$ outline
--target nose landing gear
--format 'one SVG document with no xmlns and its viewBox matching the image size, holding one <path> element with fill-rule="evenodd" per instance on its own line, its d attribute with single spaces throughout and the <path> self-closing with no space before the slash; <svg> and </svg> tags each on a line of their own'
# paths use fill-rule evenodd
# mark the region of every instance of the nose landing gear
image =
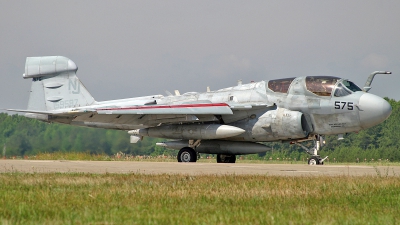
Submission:
<svg viewBox="0 0 400 225">
<path fill-rule="evenodd" d="M 329 157 L 328 156 L 321 158 L 319 154 L 318 156 L 318 152 L 325 142 L 322 136 L 320 135 L 315 135 L 315 139 L 313 140 L 315 144 L 313 148 L 308 148 L 301 144 L 297 142 L 295 142 L 293 143 L 299 146 L 303 149 L 311 156 L 308 160 L 308 165 L 323 165 L 325 160 Z"/>
</svg>

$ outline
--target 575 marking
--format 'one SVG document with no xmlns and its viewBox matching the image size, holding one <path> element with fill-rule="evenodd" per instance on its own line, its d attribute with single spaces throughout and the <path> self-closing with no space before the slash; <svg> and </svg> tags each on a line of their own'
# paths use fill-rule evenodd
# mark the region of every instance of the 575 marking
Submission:
<svg viewBox="0 0 400 225">
<path fill-rule="evenodd" d="M 344 109 L 346 106 L 347 104 L 347 109 L 349 110 L 353 110 L 354 108 L 354 103 L 352 102 L 345 102 L 335 101 L 335 105 L 334 103 L 335 109 Z"/>
</svg>

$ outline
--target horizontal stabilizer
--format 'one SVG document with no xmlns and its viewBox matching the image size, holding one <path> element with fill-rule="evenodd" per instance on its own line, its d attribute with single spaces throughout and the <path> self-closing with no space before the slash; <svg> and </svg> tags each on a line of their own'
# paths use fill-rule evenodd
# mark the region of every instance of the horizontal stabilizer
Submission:
<svg viewBox="0 0 400 225">
<path fill-rule="evenodd" d="M 89 109 L 81 110 L 63 111 L 45 111 L 31 110 L 13 109 L 6 109 L 6 111 L 16 112 L 27 113 L 31 113 L 47 115 L 54 115 L 63 116 L 74 115 L 78 115 L 90 112 L 95 112 L 95 110 Z"/>
<path fill-rule="evenodd" d="M 6 109 L 6 111 L 16 112 L 29 113 L 34 113 L 41 114 L 50 115 L 53 114 L 49 111 L 40 111 L 30 110 L 14 109 Z"/>
</svg>

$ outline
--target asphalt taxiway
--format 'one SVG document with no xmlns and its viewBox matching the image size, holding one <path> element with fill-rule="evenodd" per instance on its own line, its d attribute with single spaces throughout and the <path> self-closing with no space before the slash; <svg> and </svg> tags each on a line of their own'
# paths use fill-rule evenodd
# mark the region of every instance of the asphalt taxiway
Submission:
<svg viewBox="0 0 400 225">
<path fill-rule="evenodd" d="M 224 175 L 229 174 L 252 175 L 256 174 L 263 175 L 292 176 L 361 176 L 365 175 L 396 176 L 400 176 L 400 166 L 381 166 L 333 165 L 311 166 L 304 164 L 246 164 L 242 163 L 230 164 L 204 163 L 189 163 L 167 162 L 148 162 L 126 161 L 73 161 L 51 160 L 0 160 L 0 173 L 9 172 L 36 173 L 96 173 L 100 174 L 105 173 L 132 173 L 155 174 L 183 174 L 194 175 L 209 174 Z"/>
</svg>

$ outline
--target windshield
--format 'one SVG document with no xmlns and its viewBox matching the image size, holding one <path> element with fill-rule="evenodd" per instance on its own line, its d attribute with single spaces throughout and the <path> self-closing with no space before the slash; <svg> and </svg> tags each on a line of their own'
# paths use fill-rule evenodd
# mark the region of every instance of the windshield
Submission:
<svg viewBox="0 0 400 225">
<path fill-rule="evenodd" d="M 357 86 L 357 85 L 352 82 L 347 80 L 343 80 L 336 88 L 334 94 L 335 97 L 340 97 L 349 95 L 354 92 L 358 91 L 362 91 L 362 89 Z"/>
<path fill-rule="evenodd" d="M 357 85 L 350 81 L 346 80 L 342 81 L 342 83 L 343 83 L 345 87 L 354 92 L 358 91 L 362 91 L 362 89 L 357 86 Z"/>
</svg>

